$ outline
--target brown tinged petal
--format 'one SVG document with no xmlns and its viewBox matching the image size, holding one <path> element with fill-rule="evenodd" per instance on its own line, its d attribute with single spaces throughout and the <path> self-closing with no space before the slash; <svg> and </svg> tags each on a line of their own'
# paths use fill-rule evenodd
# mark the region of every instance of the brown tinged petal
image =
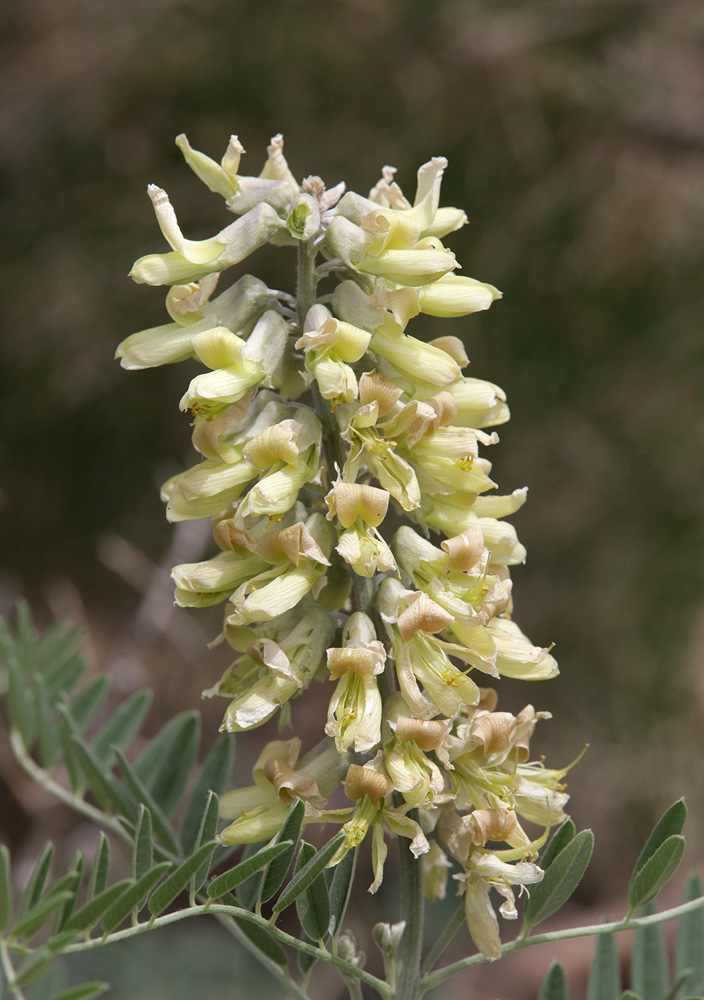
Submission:
<svg viewBox="0 0 704 1000">
<path fill-rule="evenodd" d="M 301 799 L 317 808 L 322 808 L 327 801 L 320 793 L 317 782 L 309 776 L 296 771 L 284 765 L 275 757 L 269 757 L 264 764 L 264 774 L 274 787 L 279 798 L 284 804 L 289 804 L 297 799 Z"/>
<path fill-rule="evenodd" d="M 378 402 L 378 415 L 383 416 L 391 411 L 403 392 L 402 388 L 390 379 L 386 378 L 375 370 L 363 374 L 359 380 L 359 396 L 361 406 L 374 401 Z"/>
<path fill-rule="evenodd" d="M 431 721 L 402 716 L 397 719 L 395 734 L 400 743 L 404 743 L 414 739 L 420 749 L 424 751 L 437 750 L 445 740 L 452 726 L 452 721 L 448 719 Z"/>
<path fill-rule="evenodd" d="M 431 633 L 441 632 L 455 617 L 429 598 L 425 593 L 419 592 L 418 596 L 413 602 L 398 618 L 398 628 L 405 643 L 419 630 Z"/>
<path fill-rule="evenodd" d="M 496 808 L 494 809 L 475 809 L 468 817 L 464 817 L 464 823 L 473 844 L 483 846 L 488 840 L 495 841 L 505 841 L 511 845 L 517 847 L 529 843 L 527 836 L 521 828 L 515 812 L 511 809 Z"/>
<path fill-rule="evenodd" d="M 289 560 L 297 567 L 302 559 L 311 559 L 323 565 L 330 565 L 330 562 L 303 522 L 299 522 L 277 531 L 267 532 L 261 537 L 256 547 L 256 551 L 263 559 L 274 564 Z"/>
<path fill-rule="evenodd" d="M 368 681 L 381 672 L 386 658 L 386 654 L 382 642 L 375 640 L 365 646 L 355 646 L 331 648 L 327 650 L 327 663 L 332 679 L 337 679 L 347 672 L 352 672 L 358 675 L 363 681 Z"/>
<path fill-rule="evenodd" d="M 367 794 L 375 808 L 379 808 L 380 799 L 390 793 L 393 787 L 393 783 L 386 774 L 369 766 L 351 764 L 348 770 L 344 786 L 346 796 L 355 802 Z"/>
<path fill-rule="evenodd" d="M 493 755 L 506 753 L 511 745 L 511 737 L 515 719 L 511 713 L 501 712 L 478 713 L 467 725 L 458 727 L 458 737 L 467 740 L 466 751 L 483 758 Z"/>
</svg>

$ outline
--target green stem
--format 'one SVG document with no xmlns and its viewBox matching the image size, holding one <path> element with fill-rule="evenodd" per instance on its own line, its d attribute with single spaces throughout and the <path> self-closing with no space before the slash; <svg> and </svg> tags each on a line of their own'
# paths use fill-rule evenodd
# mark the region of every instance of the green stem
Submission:
<svg viewBox="0 0 704 1000">
<path fill-rule="evenodd" d="M 502 946 L 502 956 L 525 947 L 581 937 L 601 935 L 659 924 L 704 907 L 704 896 L 656 914 L 632 919 L 573 928 L 537 935 L 527 938 L 519 938 Z M 475 955 L 439 969 L 424 978 L 421 985 L 424 991 L 435 988 L 452 975 L 467 968 L 487 961 L 481 953 Z"/>
<path fill-rule="evenodd" d="M 221 904 L 213 904 L 208 907 L 204 904 L 164 915 L 153 920 L 140 923 L 111 934 L 106 938 L 95 938 L 73 943 L 64 949 L 65 954 L 89 950 L 134 936 L 185 919 L 206 914 L 219 914 L 246 920 L 256 925 L 281 942 L 338 968 L 347 976 L 356 978 L 375 989 L 386 1000 L 393 1000 L 393 992 L 387 983 L 326 950 L 300 940 L 277 927 L 259 915 L 238 907 Z"/>
<path fill-rule="evenodd" d="M 16 986 L 13 989 L 13 985 L 15 978 L 15 972 L 9 952 L 5 941 L 0 940 L 0 964 L 7 982 L 7 986 L 14 994 L 16 1000 L 24 1000 L 24 995 L 21 989 Z"/>
<path fill-rule="evenodd" d="M 108 830 L 131 844 L 132 838 L 125 828 L 115 819 L 84 801 L 82 797 L 67 789 L 54 780 L 49 774 L 35 763 L 27 752 L 20 734 L 14 729 L 10 734 L 10 741 L 13 752 L 17 760 L 27 773 L 42 787 L 52 794 L 57 799 L 93 821 L 99 826 Z"/>
<path fill-rule="evenodd" d="M 426 958 L 421 968 L 421 974 L 424 975 L 432 971 L 437 961 L 449 945 L 464 922 L 465 920 L 464 905 L 461 903 L 457 908 L 444 930 L 431 949 Z"/>
<path fill-rule="evenodd" d="M 422 951 L 424 910 L 423 869 L 421 860 L 413 857 L 405 842 L 399 839 L 399 863 L 401 886 L 401 897 L 400 901 L 401 915 L 406 924 L 396 957 L 396 968 L 395 995 L 398 1000 L 415 1000 L 419 996 L 421 955 Z M 417 810 L 413 810 L 407 815 L 417 820 Z"/>
</svg>

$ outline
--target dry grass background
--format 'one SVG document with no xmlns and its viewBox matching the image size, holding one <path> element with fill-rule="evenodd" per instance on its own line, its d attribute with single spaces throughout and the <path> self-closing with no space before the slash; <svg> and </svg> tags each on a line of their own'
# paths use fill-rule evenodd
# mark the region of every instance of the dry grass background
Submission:
<svg viewBox="0 0 704 1000">
<path fill-rule="evenodd" d="M 3 10 L 0 123 L 3 409 L 0 604 L 6 612 L 25 594 L 41 622 L 64 613 L 84 629 L 94 670 L 110 669 L 118 695 L 149 683 L 157 690 L 150 726 L 191 705 L 223 667 L 223 651 L 205 652 L 215 618 L 171 609 L 167 567 L 207 551 L 208 539 L 196 526 L 166 526 L 156 485 L 190 460 L 187 421 L 176 410 L 185 377 L 183 367 L 126 375 L 111 359 L 115 345 L 131 331 L 164 321 L 161 296 L 124 278 L 133 260 L 159 243 L 145 188 L 152 181 L 168 188 L 188 235 L 205 236 L 225 224 L 221 203 L 193 180 L 172 142 L 184 130 L 196 147 L 218 155 L 231 131 L 239 133 L 257 170 L 270 134 L 283 131 L 292 168 L 365 192 L 388 161 L 399 166 L 401 184 L 412 189 L 415 168 L 432 154 L 449 156 L 443 201 L 466 208 L 472 223 L 451 241 L 465 272 L 498 285 L 506 295 L 489 313 L 457 322 L 472 361 L 470 373 L 502 384 L 514 413 L 492 458 L 501 488 L 529 485 L 529 502 L 515 519 L 529 562 L 515 573 L 516 617 L 536 643 L 556 642 L 562 676 L 543 688 L 504 684 L 503 705 L 519 709 L 527 697 L 555 714 L 535 742 L 552 763 L 567 762 L 592 745 L 570 781 L 574 819 L 597 833 L 596 857 L 569 916 L 580 921 L 619 911 L 629 870 L 646 832 L 663 807 L 684 793 L 691 809 L 689 864 L 702 860 L 704 592 L 704 283 L 704 5 L 690 0 L 490 0 L 341 0 L 323 5 L 301 0 L 125 0 L 117 5 L 91 0 L 28 0 Z M 26 858 L 49 831 L 70 850 L 89 833 L 23 782 L 3 749 L 0 763 L 9 803 L 0 821 Z M 529 1000 L 551 956 L 540 949 L 458 980 L 444 995 Z M 292 264 L 285 254 L 265 251 L 249 265 L 284 286 L 291 285 Z M 588 947 L 564 949 L 579 997 Z M 205 732 L 215 733 L 220 706 L 203 702 Z M 174 990 L 188 991 L 198 977 L 191 963 Z M 364 901 L 357 919 L 362 932 L 377 916 Z M 232 955 L 210 961 L 226 979 Z M 244 775 L 253 743 L 239 740 Z M 321 979 L 320 996 L 334 997 L 336 987 Z M 392 916 L 393 886 L 380 905 Z"/>
</svg>

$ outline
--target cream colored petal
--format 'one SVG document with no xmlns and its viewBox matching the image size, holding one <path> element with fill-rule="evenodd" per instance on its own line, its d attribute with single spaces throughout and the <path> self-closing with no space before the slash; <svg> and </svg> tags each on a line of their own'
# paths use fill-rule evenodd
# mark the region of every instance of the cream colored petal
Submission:
<svg viewBox="0 0 704 1000">
<path fill-rule="evenodd" d="M 481 879 L 471 880 L 466 882 L 465 895 L 465 913 L 468 929 L 474 943 L 487 960 L 494 961 L 501 957 L 501 945 L 497 918 L 490 901 L 488 886 Z"/>
</svg>

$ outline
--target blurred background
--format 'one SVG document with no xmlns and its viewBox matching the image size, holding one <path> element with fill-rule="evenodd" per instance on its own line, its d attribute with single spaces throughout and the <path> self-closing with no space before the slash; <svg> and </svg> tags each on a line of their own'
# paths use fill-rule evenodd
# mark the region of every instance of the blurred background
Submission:
<svg viewBox="0 0 704 1000">
<path fill-rule="evenodd" d="M 488 312 L 436 329 L 432 321 L 415 320 L 414 336 L 461 335 L 472 362 L 468 374 L 497 382 L 507 393 L 513 415 L 491 457 L 502 492 L 527 484 L 530 500 L 514 519 L 529 560 L 513 573 L 517 621 L 536 644 L 555 643 L 562 674 L 546 686 L 505 686 L 501 706 L 516 711 L 528 698 L 554 715 L 532 742 L 553 766 L 569 763 L 588 742 L 591 749 L 570 775 L 573 818 L 596 832 L 595 860 L 564 920 L 588 922 L 622 914 L 629 871 L 651 826 L 666 805 L 685 794 L 690 808 L 688 866 L 697 868 L 704 852 L 704 735 L 704 338 L 704 5 L 694 0 L 485 0 L 338 0 L 324 5 L 300 0 L 61 0 L 28 0 L 3 7 L 0 122 L 3 398 L 0 608 L 5 614 L 25 595 L 41 624 L 65 615 L 84 630 L 93 671 L 111 671 L 117 698 L 145 684 L 157 689 L 149 727 L 194 704 L 229 662 L 226 650 L 207 651 L 221 613 L 173 611 L 168 574 L 171 565 L 210 554 L 207 528 L 166 525 L 157 485 L 192 462 L 188 419 L 177 408 L 187 377 L 183 366 L 127 374 L 111 359 L 116 345 L 133 331 L 164 322 L 163 294 L 126 279 L 135 257 L 163 248 L 145 187 L 151 181 L 167 189 L 190 238 L 208 237 L 231 221 L 221 202 L 193 177 L 172 140 L 185 131 L 194 146 L 219 159 L 233 131 L 249 150 L 243 172 L 259 173 L 270 136 L 283 131 L 291 169 L 366 193 L 387 163 L 398 166 L 401 186 L 412 196 L 417 166 L 435 154 L 449 157 L 441 202 L 466 208 L 471 224 L 447 240 L 468 275 L 494 283 L 506 296 Z M 243 958 L 206 925 L 95 954 L 87 974 L 113 979 L 117 998 L 202 995 L 236 996 Z M 95 836 L 23 780 L 2 743 L 2 832 L 26 863 L 47 836 L 66 841 L 66 855 Z M 567 963 L 574 996 L 581 997 L 590 944 L 536 949 L 452 980 L 437 997 L 532 998 L 553 954 Z M 370 955 L 369 927 L 376 919 L 396 919 L 392 876 L 377 899 L 365 898 L 353 920 Z M 291 288 L 294 262 L 288 251 L 266 251 L 245 264 L 275 287 Z M 242 783 L 261 738 L 274 738 L 268 729 L 238 741 Z M 206 743 L 214 738 L 223 705 L 204 702 Z M 320 973 L 319 996 L 343 996 L 333 977 Z M 453 899 L 430 922 L 438 928 Z M 684 873 L 665 900 L 675 902 Z"/>
</svg>

